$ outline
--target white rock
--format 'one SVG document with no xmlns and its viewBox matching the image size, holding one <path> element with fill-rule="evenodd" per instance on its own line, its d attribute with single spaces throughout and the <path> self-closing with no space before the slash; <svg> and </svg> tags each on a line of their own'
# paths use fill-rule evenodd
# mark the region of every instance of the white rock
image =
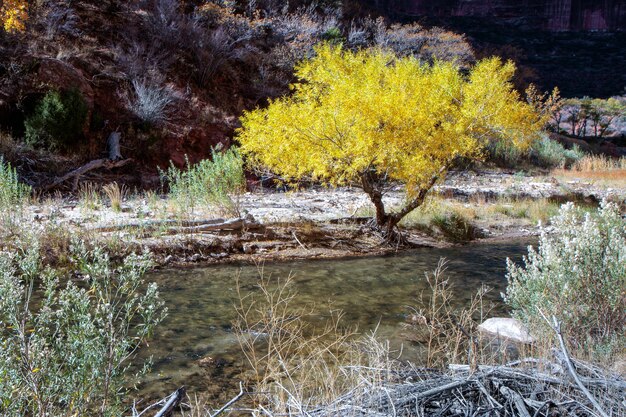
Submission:
<svg viewBox="0 0 626 417">
<path fill-rule="evenodd" d="M 483 333 L 497 336 L 497 337 L 520 343 L 531 343 L 534 341 L 523 324 L 517 320 L 512 318 L 492 318 L 488 319 L 478 326 L 478 330 Z"/>
</svg>

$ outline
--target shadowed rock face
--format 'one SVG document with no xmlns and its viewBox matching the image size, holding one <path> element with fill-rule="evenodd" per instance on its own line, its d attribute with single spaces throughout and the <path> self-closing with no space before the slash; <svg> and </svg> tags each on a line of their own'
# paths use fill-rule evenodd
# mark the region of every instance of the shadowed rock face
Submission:
<svg viewBox="0 0 626 417">
<path fill-rule="evenodd" d="M 535 28 L 551 31 L 617 31 L 626 29 L 626 0 L 372 0 L 374 6 L 394 15 L 443 17 L 448 16 L 467 17 L 484 17 L 496 20 L 515 22 L 521 21 Z"/>
</svg>

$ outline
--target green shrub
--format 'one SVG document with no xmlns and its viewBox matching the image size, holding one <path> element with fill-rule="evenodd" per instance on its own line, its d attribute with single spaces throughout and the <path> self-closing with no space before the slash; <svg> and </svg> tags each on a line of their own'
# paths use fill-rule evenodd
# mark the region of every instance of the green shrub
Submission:
<svg viewBox="0 0 626 417">
<path fill-rule="evenodd" d="M 169 185 L 169 195 L 183 205 L 192 209 L 199 203 L 216 206 L 221 213 L 239 216 L 241 214 L 238 199 L 245 186 L 245 181 L 242 158 L 237 149 L 232 148 L 224 152 L 212 150 L 212 159 L 203 160 L 194 165 L 187 164 L 187 171 L 182 171 L 172 165 L 167 172 L 161 172 L 162 177 Z"/>
<path fill-rule="evenodd" d="M 80 415 L 117 416 L 122 415 L 121 401 L 129 385 L 128 368 L 138 349 L 164 316 L 165 312 L 155 284 L 144 286 L 143 277 L 151 262 L 147 256 L 129 255 L 121 265 L 115 265 L 101 249 L 88 250 L 81 242 L 74 242 L 70 250 L 74 272 L 64 275 L 42 266 L 39 241 L 32 239 L 23 251 L 0 252 L 0 364 L 0 416 L 61 416 Z"/>
<path fill-rule="evenodd" d="M 461 214 L 454 211 L 442 214 L 436 214 L 432 219 L 431 223 L 438 228 L 447 239 L 456 242 L 467 242 L 475 238 L 477 234 L 476 228 Z"/>
<path fill-rule="evenodd" d="M 0 154 L 0 211 L 5 212 L 13 209 L 22 205 L 30 194 L 31 190 L 29 186 L 19 182 L 18 176 L 16 170 L 7 162 L 5 163 L 3 158 Z"/>
<path fill-rule="evenodd" d="M 506 141 L 496 141 L 489 144 L 487 148 L 488 159 L 495 162 L 499 165 L 506 167 L 516 167 L 524 157 L 523 152 L 513 144 Z"/>
<path fill-rule="evenodd" d="M 74 89 L 66 92 L 49 91 L 37 106 L 32 114 L 25 120 L 25 141 L 31 146 L 54 150 L 67 148 L 75 144 L 82 135 L 88 113 L 87 104 L 78 90 Z"/>
<path fill-rule="evenodd" d="M 543 318 L 555 315 L 561 322 L 572 347 L 582 349 L 588 352 L 609 354 L 616 349 L 623 349 L 626 338 L 624 334 L 626 321 L 626 224 L 615 204 L 604 202 L 597 213 L 586 213 L 571 203 L 564 205 L 552 220 L 553 234 L 543 229 L 537 251 L 530 246 L 528 256 L 524 258 L 524 266 L 517 266 L 508 259 L 507 270 L 508 285 L 504 301 L 512 307 L 514 316 L 525 322 L 538 338 L 549 340 L 554 335 Z"/>
<path fill-rule="evenodd" d="M 531 156 L 538 165 L 548 168 L 561 167 L 569 167 L 585 155 L 583 151 L 576 145 L 571 149 L 566 149 L 564 146 L 557 142 L 548 138 L 542 138 L 542 139 L 534 143 L 531 152 Z"/>
<path fill-rule="evenodd" d="M 568 167 L 586 155 L 576 144 L 571 149 L 567 149 L 560 143 L 545 137 L 540 140 L 536 141 L 529 150 L 525 152 L 505 141 L 496 141 L 488 145 L 487 150 L 487 159 L 492 161 L 501 166 L 512 168 L 519 166 L 521 162 L 525 161 L 545 168 Z"/>
<path fill-rule="evenodd" d="M 321 38 L 326 41 L 337 44 L 342 42 L 344 39 L 340 29 L 336 27 L 329 27 L 321 36 Z"/>
</svg>

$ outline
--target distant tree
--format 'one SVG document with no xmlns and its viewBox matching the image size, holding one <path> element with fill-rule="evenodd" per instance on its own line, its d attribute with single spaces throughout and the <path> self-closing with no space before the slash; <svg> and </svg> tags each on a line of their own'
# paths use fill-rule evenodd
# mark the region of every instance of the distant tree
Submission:
<svg viewBox="0 0 626 417">
<path fill-rule="evenodd" d="M 556 132 L 560 132 L 560 127 L 563 117 L 562 110 L 565 102 L 560 95 L 560 90 L 556 86 L 550 93 L 546 92 L 540 92 L 534 84 L 530 84 L 525 93 L 527 101 L 532 105 L 545 117 L 546 123 L 546 127 Z"/>
<path fill-rule="evenodd" d="M 613 132 L 611 129 L 614 122 L 621 118 L 621 119 L 626 118 L 626 102 L 618 100 L 617 98 L 610 98 L 605 100 L 599 99 L 593 99 L 591 104 L 590 115 L 591 123 L 593 130 L 594 137 L 603 137 Z"/>
<path fill-rule="evenodd" d="M 238 133 L 241 149 L 256 165 L 264 166 L 290 179 L 309 177 L 332 185 L 357 184 L 368 194 L 376 209 L 376 225 L 387 238 L 396 237 L 395 228 L 402 218 L 421 205 L 428 192 L 458 158 L 480 158 L 485 144 L 491 140 L 506 140 L 524 149 L 537 137 L 544 120 L 530 103 L 521 100 L 510 81 L 515 69 L 511 62 L 504 64 L 496 58 L 481 61 L 465 76 L 455 64 L 436 61 L 430 66 L 412 57 L 397 58 L 393 53 L 377 49 L 349 52 L 340 47 L 326 44 L 316 48 L 316 57 L 298 64 L 296 74 L 301 81 L 293 86 L 293 95 L 272 101 L 268 107 L 245 113 Z M 404 205 L 394 212 L 388 212 L 383 203 L 385 188 L 391 181 L 405 184 L 407 197 Z"/>
<path fill-rule="evenodd" d="M 620 120 L 626 118 L 626 102 L 617 98 L 601 99 L 593 99 L 589 97 L 567 99 L 564 102 L 564 111 L 566 114 L 566 122 L 570 124 L 570 132 L 572 136 L 584 137 L 592 134 L 595 137 L 604 137 L 613 132 L 614 124 Z"/>
<path fill-rule="evenodd" d="M 25 28 L 25 23 L 28 18 L 28 2 L 25 0 L 4 0 L 0 2 L 0 22 L 6 32 L 22 32 Z"/>
</svg>

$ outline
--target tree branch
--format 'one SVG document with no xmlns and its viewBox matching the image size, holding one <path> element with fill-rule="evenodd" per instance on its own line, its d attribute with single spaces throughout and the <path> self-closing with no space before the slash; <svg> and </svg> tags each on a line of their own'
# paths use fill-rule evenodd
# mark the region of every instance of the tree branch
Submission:
<svg viewBox="0 0 626 417">
<path fill-rule="evenodd" d="M 580 389 L 585 395 L 599 414 L 603 417 L 608 417 L 608 415 L 602 408 L 595 398 L 588 390 L 577 375 L 567 351 L 560 327 L 560 323 L 555 316 L 552 316 L 552 323 L 547 322 L 555 332 L 558 338 L 563 356 L 569 372 L 572 377 Z M 544 319 L 548 320 L 544 316 Z"/>
</svg>

